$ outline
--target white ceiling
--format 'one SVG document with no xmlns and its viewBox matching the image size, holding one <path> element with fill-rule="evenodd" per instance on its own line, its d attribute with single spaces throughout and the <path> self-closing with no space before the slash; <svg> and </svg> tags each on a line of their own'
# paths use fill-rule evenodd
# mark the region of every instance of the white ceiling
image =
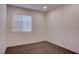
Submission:
<svg viewBox="0 0 79 59">
<path fill-rule="evenodd" d="M 24 8 L 30 9 L 43 12 L 48 12 L 55 9 L 56 8 L 63 6 L 63 4 L 10 4 L 13 6 Z M 43 6 L 47 6 L 47 9 L 43 9 Z"/>
</svg>

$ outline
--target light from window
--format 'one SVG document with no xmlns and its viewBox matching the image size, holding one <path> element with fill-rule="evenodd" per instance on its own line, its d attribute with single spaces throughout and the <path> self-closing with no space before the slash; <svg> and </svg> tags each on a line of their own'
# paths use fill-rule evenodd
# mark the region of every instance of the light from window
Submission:
<svg viewBox="0 0 79 59">
<path fill-rule="evenodd" d="M 32 30 L 32 16 L 22 15 L 14 15 L 12 21 L 12 32 L 31 32 Z"/>
</svg>

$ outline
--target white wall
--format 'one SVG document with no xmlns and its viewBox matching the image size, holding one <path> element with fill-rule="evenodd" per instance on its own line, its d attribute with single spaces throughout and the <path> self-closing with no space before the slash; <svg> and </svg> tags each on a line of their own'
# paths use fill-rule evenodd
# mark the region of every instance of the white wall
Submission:
<svg viewBox="0 0 79 59">
<path fill-rule="evenodd" d="M 79 53 L 79 5 L 66 5 L 68 6 L 64 6 L 60 8 L 58 8 L 52 11 L 47 14 L 47 27 L 48 25 L 47 29 L 48 33 L 47 31 L 48 36 L 47 34 L 48 38 L 47 41 L 48 39 L 48 41 L 63 47 L 69 49 L 78 53 Z"/>
<path fill-rule="evenodd" d="M 6 12 L 7 8 L 6 10 L 6 5 L 2 4 L 0 4 L 0 54 L 5 52 L 6 46 L 6 41 L 7 37 L 6 36 L 7 32 L 6 28 L 7 26 L 6 27 L 7 23 L 6 20 L 7 20 L 6 16 Z"/>
<path fill-rule="evenodd" d="M 10 46 L 14 46 L 24 44 L 33 43 L 45 40 L 45 14 L 43 13 L 31 10 L 19 8 L 11 6 L 8 6 L 8 40 L 7 45 Z M 33 19 L 32 22 L 33 20 L 32 25 L 33 23 L 32 28 L 32 32 L 15 32 L 17 33 L 12 32 L 12 16 L 15 14 L 21 14 L 28 15 L 32 15 Z"/>
</svg>

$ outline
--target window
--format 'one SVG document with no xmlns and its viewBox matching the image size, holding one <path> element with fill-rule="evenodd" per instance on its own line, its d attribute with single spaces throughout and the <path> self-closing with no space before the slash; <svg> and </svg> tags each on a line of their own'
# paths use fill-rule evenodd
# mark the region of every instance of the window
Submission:
<svg viewBox="0 0 79 59">
<path fill-rule="evenodd" d="M 14 15 L 12 21 L 12 32 L 31 32 L 32 30 L 32 16 L 24 15 Z"/>
</svg>

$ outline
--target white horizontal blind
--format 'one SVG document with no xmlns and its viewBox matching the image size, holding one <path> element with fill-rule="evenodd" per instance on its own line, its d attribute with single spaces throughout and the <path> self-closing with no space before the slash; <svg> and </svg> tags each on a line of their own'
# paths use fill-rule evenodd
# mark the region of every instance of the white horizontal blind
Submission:
<svg viewBox="0 0 79 59">
<path fill-rule="evenodd" d="M 14 15 L 12 21 L 12 32 L 31 32 L 32 30 L 32 16 L 22 15 Z"/>
</svg>

